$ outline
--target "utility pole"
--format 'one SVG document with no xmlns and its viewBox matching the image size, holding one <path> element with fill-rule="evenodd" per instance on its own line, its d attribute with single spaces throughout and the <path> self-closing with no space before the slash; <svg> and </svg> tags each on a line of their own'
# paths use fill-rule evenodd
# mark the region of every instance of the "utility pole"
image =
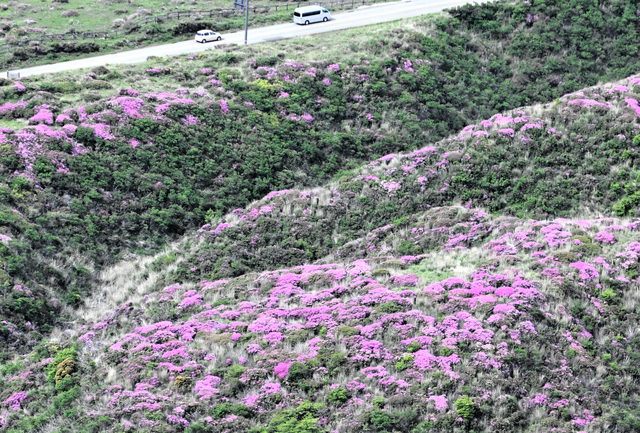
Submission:
<svg viewBox="0 0 640 433">
<path fill-rule="evenodd" d="M 245 5 L 245 45 L 247 45 L 247 41 L 248 37 L 247 38 L 248 30 L 248 24 L 249 4 L 249 0 L 245 0 L 246 4 Z"/>
<path fill-rule="evenodd" d="M 234 0 L 234 6 L 236 9 L 240 9 L 244 8 L 245 10 L 245 45 L 247 45 L 248 33 L 248 24 L 249 4 L 249 0 Z"/>
</svg>

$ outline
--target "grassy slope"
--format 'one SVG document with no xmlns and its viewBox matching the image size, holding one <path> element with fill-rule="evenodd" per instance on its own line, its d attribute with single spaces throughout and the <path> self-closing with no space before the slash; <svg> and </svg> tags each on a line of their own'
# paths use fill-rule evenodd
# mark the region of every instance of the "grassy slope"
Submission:
<svg viewBox="0 0 640 433">
<path fill-rule="evenodd" d="M 298 196 L 285 194 L 284 217 L 264 215 L 258 225 L 235 225 L 238 215 L 232 215 L 201 230 L 205 237 L 219 224 L 231 224 L 230 234 L 217 234 L 174 271 L 175 281 L 180 281 L 194 266 L 201 277 L 217 279 L 238 276 L 247 271 L 266 270 L 275 266 L 296 265 L 330 255 L 351 260 L 367 257 L 380 251 L 367 246 L 367 232 L 390 223 L 409 229 L 419 224 L 417 218 L 426 208 L 454 203 L 484 207 L 495 215 L 532 216 L 542 219 L 558 214 L 571 218 L 577 211 L 596 213 L 608 208 L 606 214 L 637 215 L 638 178 L 636 145 L 639 139 L 638 115 L 627 103 L 640 95 L 629 92 L 629 86 L 610 85 L 581 90 L 542 107 L 528 107 L 478 123 L 457 136 L 437 143 L 427 151 L 411 153 L 401 156 L 391 155 L 366 166 L 344 173 L 332 185 L 308 191 L 312 198 L 309 212 L 313 227 L 305 227 L 297 218 L 307 205 Z M 416 255 L 428 252 L 437 246 L 430 242 L 408 242 L 392 245 L 399 253 Z M 600 99 L 602 106 L 589 109 L 575 103 L 590 98 Z M 638 78 L 621 81 L 627 85 Z M 554 205 L 557 212 L 546 213 Z M 255 204 L 256 210 L 265 203 Z"/>
<path fill-rule="evenodd" d="M 455 14 L 468 17 L 462 24 L 415 20 L 409 33 L 389 25 L 376 27 L 377 35 L 348 32 L 314 43 L 330 62 L 307 61 L 319 70 L 315 81 L 283 63 L 309 55 L 309 41 L 292 41 L 197 59 L 174 60 L 172 74 L 153 78 L 144 73 L 146 67 L 128 68 L 105 76 L 117 88 L 133 87 L 142 93 L 186 87 L 190 92 L 205 87 L 212 100 L 194 98 L 197 104 L 172 110 L 166 116 L 167 128 L 175 137 L 155 131 L 143 122 L 112 122 L 115 140 L 96 140 L 85 130 L 78 130 L 90 153 L 66 157 L 75 177 L 56 174 L 52 160 L 44 158 L 36 168 L 37 179 L 48 188 L 41 192 L 9 174 L 19 168 L 9 144 L 3 146 L 4 189 L 3 231 L 15 239 L 3 246 L 4 310 L 12 324 L 1 329 L 17 350 L 40 339 L 56 309 L 44 299 L 62 295 L 72 305 L 94 290 L 92 267 L 133 250 L 151 252 L 190 229 L 235 207 L 242 207 L 271 190 L 314 184 L 344 168 L 357 168 L 361 160 L 420 147 L 503 109 L 554 98 L 583 84 L 594 84 L 598 76 L 619 77 L 627 74 L 636 59 L 618 55 L 594 61 L 580 60 L 581 70 L 573 73 L 574 57 L 547 56 L 543 75 L 534 80 L 516 52 L 505 53 L 498 40 L 479 42 L 478 34 L 469 36 L 464 26 L 479 26 L 471 17 L 483 12 L 487 17 L 526 16 L 516 9 L 466 8 Z M 521 132 L 513 139 L 503 137 L 493 125 L 487 140 L 468 136 L 443 142 L 427 164 L 439 174 L 427 180 L 424 195 L 417 183 L 417 173 L 404 174 L 399 160 L 387 167 L 343 172 L 335 178 L 339 183 L 319 194 L 318 203 L 325 207 L 335 188 L 341 195 L 336 205 L 354 211 L 347 217 L 329 208 L 314 213 L 313 222 L 322 228 L 305 234 L 306 225 L 290 216 L 304 209 L 304 203 L 290 202 L 282 217 L 263 216 L 253 224 L 228 229 L 188 254 L 168 253 L 158 258 L 140 277 L 160 272 L 145 289 L 149 294 L 173 282 L 192 283 L 203 278 L 233 277 L 251 271 L 289 266 L 324 257 L 350 261 L 366 255 L 368 232 L 387 223 L 395 223 L 404 232 L 385 241 L 382 249 L 395 255 L 431 252 L 447 243 L 448 237 L 411 244 L 406 236 L 410 228 L 427 220 L 418 206 L 426 201 L 433 206 L 473 200 L 493 212 L 520 215 L 571 215 L 587 203 L 596 210 L 631 212 L 637 207 L 634 161 L 631 145 L 637 114 L 626 106 L 625 96 L 635 98 L 633 84 L 624 93 L 590 89 L 576 96 L 613 104 L 611 109 L 583 109 L 565 100 L 543 112 L 539 107 L 529 112 L 545 126 Z M 269 149 L 255 157 L 244 179 L 229 168 L 234 163 L 247 164 L 247 152 L 210 156 L 220 164 L 205 169 L 209 180 L 221 172 L 233 181 L 210 190 L 223 194 L 208 203 L 201 181 L 187 172 L 203 159 L 179 157 L 192 148 L 218 153 L 241 143 L 237 137 L 226 137 L 227 145 L 210 149 L 201 145 L 229 130 L 252 139 L 256 149 Z M 90 94 L 101 95 L 91 112 L 105 112 L 114 89 L 75 89 L 62 74 L 52 80 L 28 80 L 25 84 L 55 93 L 35 95 L 34 101 L 56 103 L 57 113 L 71 107 L 77 109 Z M 57 390 L 49 388 L 41 404 L 62 408 L 68 403 L 50 403 L 57 394 L 73 400 L 73 380 Z M 300 115 L 311 111 L 316 127 L 311 135 L 305 124 L 278 118 L 279 110 Z M 156 180 L 135 172 L 150 165 L 161 182 L 175 182 L 165 194 L 153 188 Z M 279 75 L 274 78 L 249 66 L 252 58 L 277 65 Z M 424 265 L 421 285 L 451 271 L 446 267 Z M 160 152 L 134 151 L 130 139 L 149 139 L 149 133 Z M 540 38 L 546 30 L 534 25 L 522 28 L 513 40 Z M 459 149 L 474 156 L 436 166 L 447 151 Z M 285 167 L 259 163 L 284 150 L 292 157 Z M 210 79 L 196 72 L 203 67 L 210 67 L 226 90 L 208 87 Z M 452 227 L 468 218 L 456 210 L 443 223 L 454 234 L 463 229 Z M 172 318 L 176 312 L 152 310 L 143 322 Z M 547 201 L 541 191 L 556 186 L 568 168 L 572 170 L 562 189 L 552 190 Z M 25 122 L 33 113 L 34 103 L 7 122 Z M 282 149 L 264 147 L 276 137 L 294 139 Z M 328 64 L 340 57 L 341 75 L 324 72 Z M 583 50 L 593 46 L 569 34 L 566 40 Z M 219 99 L 229 99 L 229 117 L 219 115 Z M 183 127 L 181 119 L 191 115 L 201 119 L 197 126 Z M 57 422 L 44 413 L 24 424 Z M 173 170 L 188 174 L 182 178 L 160 162 L 170 156 Z M 15 102 L 19 100 L 11 84 L 2 91 Z M 59 350 L 43 346 L 34 360 Z M 34 296 L 15 290 L 15 284 L 27 284 Z M 67 417 L 84 426 L 90 420 L 70 413 Z M 47 142 L 48 149 L 68 153 L 59 143 Z M 403 185 L 394 195 L 382 181 Z M 376 175 L 378 182 L 355 179 L 360 174 Z M 120 166 L 133 170 L 124 176 L 112 176 Z M 344 75 L 351 65 L 361 65 L 352 78 Z M 462 265 L 473 267 L 491 264 L 482 259 Z M 128 209 L 117 206 L 122 199 L 137 203 Z M 595 248 L 572 252 L 590 258 Z M 329 101 L 329 108 L 315 106 L 318 97 Z M 118 194 L 113 205 L 100 194 Z M 37 324 L 36 332 L 22 326 L 27 320 Z M 284 82 L 284 74 L 300 78 L 300 82 Z M 559 135 L 546 133 L 547 127 L 561 127 Z M 154 112 L 157 104 L 145 98 L 146 108 Z M 430 59 L 433 64 L 416 66 L 416 59 Z M 600 44 L 614 52 L 616 40 Z M 613 248 L 605 254 L 610 263 L 618 250 Z M 401 67 L 401 71 L 384 74 L 385 67 Z M 351 162 L 338 165 L 335 158 L 347 156 Z M 44 295 L 54 286 L 67 292 Z M 514 120 L 510 126 L 518 131 L 524 124 Z M 407 58 L 413 61 L 413 73 L 404 65 Z M 331 87 L 320 83 L 324 75 L 332 81 Z M 193 243 L 184 243 L 179 251 L 191 250 Z M 283 90 L 291 95 L 287 101 L 278 97 Z M 104 368 L 119 361 L 104 358 Z M 178 202 L 182 208 L 177 214 L 170 214 Z M 563 424 L 550 413 L 553 426 Z M 250 85 L 245 83 L 258 78 L 270 78 Z M 611 350 L 604 344 L 597 357 Z M 496 32 L 489 19 L 486 32 Z M 165 67 L 163 59 L 150 66 Z M 31 268 L 37 259 L 46 265 Z M 600 293 L 590 286 L 590 297 Z M 537 54 L 525 50 L 531 61 Z M 293 227 L 302 234 L 290 236 Z M 362 81 L 360 72 L 371 78 Z M 479 91 L 486 86 L 492 93 Z"/>
<path fill-rule="evenodd" d="M 152 23 L 133 26 L 134 21 L 130 21 L 131 29 L 120 27 L 116 30 L 120 33 L 108 39 L 101 38 L 70 40 L 62 42 L 41 41 L 38 51 L 27 47 L 14 48 L 0 52 L 0 65 L 14 69 L 22 67 L 61 62 L 74 59 L 127 50 L 147 46 L 170 43 L 192 38 L 195 31 L 202 28 L 211 28 L 224 33 L 244 28 L 244 14 L 234 14 L 229 16 L 195 17 L 179 20 L 175 18 L 158 23 Z M 250 14 L 250 27 L 257 27 L 289 21 L 291 12 L 282 10 L 265 13 Z M 93 31 L 107 31 L 114 30 L 104 26 L 104 20 L 98 26 L 77 27 L 78 32 Z M 22 30 L 10 30 L 9 35 L 13 33 L 24 36 Z M 58 30 L 60 32 L 68 31 L 69 24 L 67 23 L 64 31 Z M 37 41 L 37 32 L 33 38 Z"/>
<path fill-rule="evenodd" d="M 135 22 L 139 17 L 161 15 L 169 12 L 188 11 L 194 9 L 201 11 L 228 9 L 232 7 L 232 2 L 217 0 L 209 0 L 201 1 L 196 4 L 184 1 L 178 1 L 170 2 L 154 0 L 142 0 L 132 4 L 128 2 L 100 2 L 84 5 L 80 2 L 61 3 L 43 6 L 41 1 L 27 0 L 16 5 L 28 5 L 28 7 L 19 7 L 12 5 L 5 11 L 0 11 L 0 19 L 14 24 L 11 31 L 5 32 L 8 36 L 12 34 L 21 35 L 21 28 L 37 27 L 49 33 L 65 33 L 72 29 L 78 32 L 101 31 L 109 31 L 113 29 L 112 22 L 118 19 Z M 62 12 L 75 9 L 80 14 L 76 17 L 61 17 Z M 268 2 L 257 0 L 255 5 L 259 6 Z M 35 23 L 28 24 L 24 22 L 29 19 L 35 20 Z"/>
<path fill-rule="evenodd" d="M 208 245 L 192 234 L 160 256 L 125 261 L 105 271 L 91 301 L 76 315 L 79 323 L 42 344 L 29 356 L 19 357 L 3 366 L 2 398 L 30 410 L 29 416 L 13 408 L 3 420 L 16 431 L 55 427 L 61 431 L 189 431 L 313 432 L 456 431 L 541 431 L 579 427 L 600 431 L 615 427 L 621 432 L 633 432 L 640 421 L 636 406 L 639 348 L 637 333 L 637 255 L 632 254 L 639 220 L 595 219 L 540 221 L 490 216 L 478 209 L 443 207 L 422 212 L 405 221 L 367 232 L 356 249 L 365 248 L 366 263 L 339 252 L 313 265 L 279 269 L 208 283 L 194 269 L 177 284 L 170 284 L 188 254 L 207 256 Z M 238 224 L 263 243 L 264 226 L 279 218 L 299 230 L 308 224 L 324 224 L 313 217 L 332 205 L 314 204 L 314 194 L 293 191 L 255 204 L 272 208 L 264 216 Z M 408 241 L 431 254 L 405 257 L 402 251 Z M 598 240 L 603 232 L 613 234 L 614 245 Z M 64 359 L 68 376 L 53 377 Z M 575 270 L 574 266 L 593 262 L 588 274 Z M 390 163 L 391 168 L 416 157 L 411 155 Z M 222 236 L 242 237 L 227 227 Z M 430 396 L 437 396 L 445 407 L 435 406 Z M 459 400 L 470 397 L 466 413 Z M 366 350 L 364 344 L 381 346 Z"/>
</svg>

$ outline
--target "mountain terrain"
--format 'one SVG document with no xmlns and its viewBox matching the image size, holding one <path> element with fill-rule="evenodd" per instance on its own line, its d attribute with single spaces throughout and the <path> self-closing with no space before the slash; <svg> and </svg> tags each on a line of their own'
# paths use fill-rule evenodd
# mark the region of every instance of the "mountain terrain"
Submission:
<svg viewBox="0 0 640 433">
<path fill-rule="evenodd" d="M 153 59 L 142 65 L 1 81 L 0 130 L 0 339 L 0 427 L 1 431 L 92 432 L 106 431 L 193 432 L 481 432 L 634 432 L 640 428 L 638 377 L 639 224 L 640 72 L 636 53 L 639 9 L 634 2 L 517 2 L 463 6 L 438 15 L 330 36 L 172 58 Z"/>
</svg>

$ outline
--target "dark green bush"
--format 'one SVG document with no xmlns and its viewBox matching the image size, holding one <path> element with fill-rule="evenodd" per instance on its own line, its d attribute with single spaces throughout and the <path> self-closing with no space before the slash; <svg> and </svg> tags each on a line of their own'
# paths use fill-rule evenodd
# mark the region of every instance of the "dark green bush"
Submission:
<svg viewBox="0 0 640 433">
<path fill-rule="evenodd" d="M 290 364 L 287 380 L 288 381 L 294 384 L 299 383 L 305 380 L 310 377 L 313 373 L 312 369 L 306 364 L 296 361 Z"/>
<path fill-rule="evenodd" d="M 258 427 L 251 430 L 252 433 L 318 433 L 324 431 L 318 423 L 320 411 L 323 409 L 323 405 L 319 403 L 312 404 L 306 400 L 295 409 L 285 410 L 275 414 L 271 419 L 268 426 L 263 428 Z"/>
<path fill-rule="evenodd" d="M 53 400 L 53 408 L 57 411 L 64 409 L 73 405 L 75 400 L 80 396 L 81 392 L 81 388 L 77 385 L 66 391 L 59 393 Z"/>
<path fill-rule="evenodd" d="M 348 401 L 349 397 L 349 393 L 345 387 L 341 386 L 332 389 L 327 392 L 326 398 L 328 403 L 335 406 L 340 406 Z"/>
</svg>

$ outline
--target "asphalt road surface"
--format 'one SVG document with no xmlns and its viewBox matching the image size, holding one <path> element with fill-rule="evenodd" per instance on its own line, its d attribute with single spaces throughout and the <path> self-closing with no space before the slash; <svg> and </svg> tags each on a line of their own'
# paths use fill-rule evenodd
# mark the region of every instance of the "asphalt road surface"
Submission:
<svg viewBox="0 0 640 433">
<path fill-rule="evenodd" d="M 333 15 L 331 21 L 324 23 L 318 23 L 305 26 L 290 23 L 250 29 L 248 35 L 248 43 L 253 44 L 296 37 L 332 32 L 340 30 L 403 19 L 440 11 L 444 9 L 472 2 L 468 0 L 409 0 L 399 2 L 376 4 L 359 8 Z M 26 76 L 87 68 L 91 68 L 102 65 L 127 64 L 137 64 L 145 62 L 149 56 L 167 56 L 180 54 L 200 52 L 211 48 L 217 44 L 244 44 L 244 31 L 245 30 L 222 35 L 223 40 L 219 42 L 211 42 L 204 44 L 196 43 L 193 37 L 186 41 L 149 47 L 128 51 L 65 62 L 22 69 L 11 72 L 19 72 L 22 77 Z"/>
</svg>

